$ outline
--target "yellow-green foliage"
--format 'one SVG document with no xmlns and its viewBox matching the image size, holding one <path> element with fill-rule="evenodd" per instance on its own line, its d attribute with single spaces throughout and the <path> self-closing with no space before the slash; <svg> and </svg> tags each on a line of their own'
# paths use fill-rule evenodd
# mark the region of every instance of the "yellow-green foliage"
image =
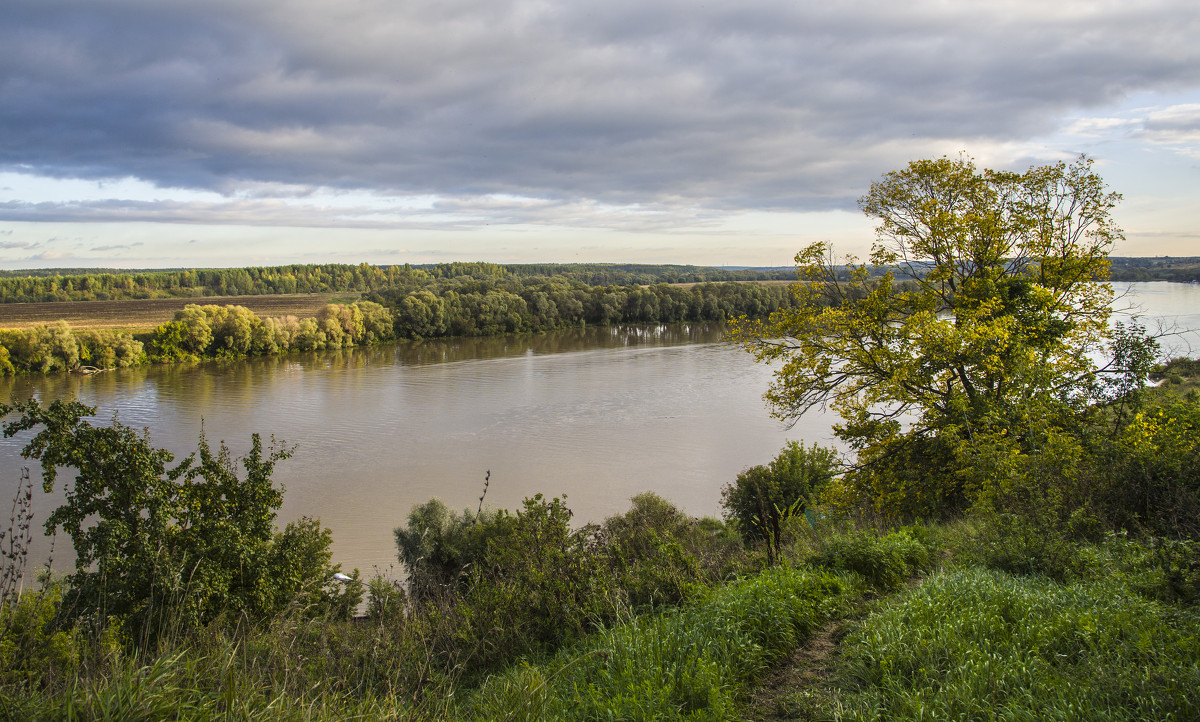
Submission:
<svg viewBox="0 0 1200 722">
<path fill-rule="evenodd" d="M 1148 404 L 1123 427 L 1098 459 L 1096 476 L 1103 482 L 1102 492 L 1105 509 L 1116 525 L 1135 530 L 1146 530 L 1156 535 L 1178 538 L 1200 539 L 1200 398 L 1193 392 L 1182 398 L 1163 396 Z"/>
<path fill-rule="evenodd" d="M 262 319 L 244 306 L 190 305 L 175 313 L 175 319 L 156 328 L 150 341 L 155 354 L 161 361 L 205 357 L 235 357 L 284 353 L 290 350 L 310 351 L 339 348 L 389 340 L 394 337 L 391 312 L 375 302 L 361 301 L 349 305 L 327 304 L 315 318 L 298 319 L 291 317 Z"/>
<path fill-rule="evenodd" d="M 47 373 L 73 370 L 83 366 L 105 369 L 142 365 L 151 361 L 166 362 L 285 353 L 292 349 L 304 351 L 339 348 L 380 342 L 394 338 L 392 314 L 378 303 L 362 301 L 348 305 L 327 304 L 316 318 L 298 320 L 294 317 L 262 319 L 244 306 L 190 305 L 176 312 L 174 320 L 159 325 L 149 334 L 148 347 L 128 333 L 91 330 L 76 333 L 64 320 L 24 331 L 0 330 L 0 376 L 24 372 Z"/>
<path fill-rule="evenodd" d="M 841 268 L 827 243 L 813 244 L 795 256 L 800 282 L 793 287 L 796 305 L 773 313 L 767 321 L 737 320 L 729 333 L 760 360 L 780 364 L 766 396 L 778 417 L 791 420 L 815 406 L 830 406 L 843 418 L 835 432 L 861 454 L 859 469 L 832 490 L 833 496 L 851 503 L 871 502 L 883 513 L 896 516 L 952 511 L 968 505 L 962 481 L 943 463 L 954 458 L 955 450 L 935 439 L 944 432 L 967 439 L 981 426 L 1004 427 L 1012 413 L 1033 401 L 1039 404 L 1086 391 L 1096 368 L 1092 356 L 1107 338 L 1112 290 L 1106 283 L 1109 249 L 1122 235 L 1109 216 L 1120 196 L 1108 192 L 1088 159 L 1028 169 L 1025 173 L 978 170 L 969 157 L 916 161 L 874 183 L 859 205 L 880 224 L 869 265 L 850 259 Z"/>
<path fill-rule="evenodd" d="M 138 365 L 147 361 L 142 343 L 129 334 L 109 331 L 86 331 L 76 334 L 64 320 L 51 325 L 38 326 L 26 331 L 0 331 L 0 375 L 10 375 L 21 372 L 47 373 L 74 369 L 82 365 L 105 369 Z"/>
</svg>

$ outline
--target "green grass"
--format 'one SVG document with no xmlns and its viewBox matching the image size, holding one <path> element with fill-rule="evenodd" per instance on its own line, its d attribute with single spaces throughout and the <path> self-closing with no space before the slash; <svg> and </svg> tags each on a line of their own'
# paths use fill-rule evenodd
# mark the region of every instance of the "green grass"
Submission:
<svg viewBox="0 0 1200 722">
<path fill-rule="evenodd" d="M 1200 719 L 1200 609 L 1196 605 L 1196 546 L 1190 542 L 1139 541 L 1112 534 L 1100 545 L 1074 545 L 1087 574 L 1069 583 L 984 569 L 966 551 L 983 543 L 988 531 L 976 523 L 904 528 L 885 535 L 839 528 L 811 529 L 791 546 L 791 562 L 715 588 L 700 587 L 679 607 L 627 607 L 619 623 L 599 629 L 564 648 L 538 648 L 472 675 L 465 673 L 477 656 L 503 639 L 492 626 L 470 628 L 450 605 L 359 624 L 287 614 L 250 628 L 221 623 L 170 639 L 154 653 L 130 651 L 113 639 L 78 629 L 57 654 L 49 655 L 52 626 L 38 632 L 53 610 L 52 597 L 23 599 L 28 625 L 20 615 L 7 617 L 7 640 L 29 646 L 27 682 L 0 674 L 0 719 L 401 720 L 728 720 L 745 718 L 750 691 L 829 620 L 862 614 L 864 597 L 874 612 L 857 622 L 833 659 L 831 680 L 781 689 L 784 698 L 755 700 L 756 709 L 804 718 L 860 720 L 973 719 Z M 921 586 L 905 589 L 913 574 L 956 557 L 958 566 L 933 573 Z"/>
<path fill-rule="evenodd" d="M 518 720 L 570 719 L 577 720 L 718 720 L 735 718 L 742 695 L 769 667 L 791 651 L 825 621 L 845 609 L 863 590 L 862 582 L 852 575 L 777 568 L 718 590 L 703 602 L 672 613 L 636 618 L 623 625 L 591 636 L 587 643 L 563 652 L 544 664 L 519 666 L 489 681 L 459 712 L 463 718 L 477 720 L 513 719 Z"/>
<path fill-rule="evenodd" d="M 992 719 L 1005 720 L 1086 719 L 1096 720 L 1185 720 L 1200 717 L 1200 619 L 1195 611 L 1151 601 L 1117 580 L 1064 585 L 1043 578 L 1011 576 L 997 571 L 971 568 L 941 573 L 872 616 L 845 641 L 840 687 L 825 711 L 830 718 L 852 720 Z"/>
</svg>

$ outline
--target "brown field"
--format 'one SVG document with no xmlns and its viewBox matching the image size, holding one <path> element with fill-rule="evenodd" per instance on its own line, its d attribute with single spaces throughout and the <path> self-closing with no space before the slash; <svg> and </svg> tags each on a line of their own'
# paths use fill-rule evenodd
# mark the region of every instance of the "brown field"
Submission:
<svg viewBox="0 0 1200 722">
<path fill-rule="evenodd" d="M 52 324 L 61 319 L 67 321 L 73 329 L 116 329 L 130 331 L 149 331 L 159 324 L 172 320 L 176 311 L 189 304 L 212 305 L 240 305 L 248 308 L 260 317 L 292 315 L 299 317 L 313 317 L 329 300 L 356 300 L 359 294 L 341 294 L 320 293 L 314 294 L 233 296 L 229 297 L 175 298 L 132 300 L 0 304 L 0 329 L 26 329 L 37 325 Z"/>
</svg>

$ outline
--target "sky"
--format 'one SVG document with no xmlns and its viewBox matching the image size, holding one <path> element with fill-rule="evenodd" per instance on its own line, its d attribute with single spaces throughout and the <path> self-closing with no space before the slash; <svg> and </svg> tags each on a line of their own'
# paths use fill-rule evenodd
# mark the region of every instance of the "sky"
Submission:
<svg viewBox="0 0 1200 722">
<path fill-rule="evenodd" d="M 1088 154 L 1109 186 L 1125 198 L 1114 214 L 1127 236 L 1115 255 L 1200 255 L 1200 4 L 1192 0 L 1096 1 L 688 0 L 6 0 L 0 12 L 0 268 L 213 267 L 294 263 L 563 262 L 624 262 L 784 266 L 809 242 L 831 241 L 839 253 L 866 254 L 874 237 L 873 224 L 856 206 L 874 180 L 914 160 L 967 153 L 982 167 L 1018 170 Z"/>
</svg>

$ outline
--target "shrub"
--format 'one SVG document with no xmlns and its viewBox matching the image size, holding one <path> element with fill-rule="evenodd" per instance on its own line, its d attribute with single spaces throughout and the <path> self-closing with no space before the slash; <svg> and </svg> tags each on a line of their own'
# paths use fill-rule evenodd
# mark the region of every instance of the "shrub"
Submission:
<svg viewBox="0 0 1200 722">
<path fill-rule="evenodd" d="M 416 598 L 447 588 L 462 588 L 469 577 L 471 570 L 483 561 L 490 540 L 511 533 L 514 523 L 512 516 L 505 510 L 480 509 L 477 513 L 465 509 L 460 513 L 452 511 L 440 499 L 432 499 L 424 504 L 415 505 L 409 513 L 407 525 L 394 530 L 400 562 L 408 572 L 410 592 Z"/>
<path fill-rule="evenodd" d="M 854 572 L 864 577 L 871 586 L 883 591 L 896 590 L 914 573 L 928 568 L 931 557 L 928 549 L 918 541 L 911 529 L 906 528 L 880 538 L 865 530 L 836 535 L 828 542 L 824 551 L 813 558 L 812 563 L 820 567 Z"/>
<path fill-rule="evenodd" d="M 252 437 L 252 450 L 239 462 L 246 473 L 240 475 L 226 446 L 213 450 L 202 435 L 197 452 L 172 467 L 173 454 L 152 446 L 148 437 L 114 420 L 109 427 L 96 427 L 83 419 L 96 411 L 79 403 L 55 401 L 44 409 L 34 400 L 17 406 L 0 405 L 0 415 L 19 413 L 20 417 L 3 425 L 5 437 L 37 429 L 21 455 L 41 461 L 45 490 L 52 491 L 60 468 L 73 468 L 77 473 L 65 492 L 65 502 L 51 513 L 44 526 L 49 534 L 61 528 L 72 538 L 76 560 L 63 608 L 75 616 L 89 616 L 101 623 L 114 616 L 135 643 L 152 643 L 167 626 L 198 627 L 226 613 L 261 618 L 273 615 L 292 602 L 295 595 L 325 585 L 337 568 L 329 565 L 331 536 L 313 520 L 302 520 L 276 535 L 273 523 L 283 495 L 270 479 L 277 462 L 290 456 L 290 451 L 274 446 L 265 452 L 258 434 Z M 337 603 L 340 590 L 327 601 Z"/>
<path fill-rule="evenodd" d="M 1098 502 L 1114 527 L 1152 535 L 1181 539 L 1200 539 L 1200 398 L 1190 394 L 1187 398 L 1168 398 L 1148 406 L 1119 431 L 1115 439 L 1101 447 L 1093 464 L 1100 481 Z"/>
<path fill-rule="evenodd" d="M 1157 538 L 1141 540 L 1131 539 L 1126 533 L 1111 533 L 1099 550 L 1106 558 L 1105 574 L 1119 578 L 1132 589 L 1148 598 L 1163 602 L 1193 605 L 1200 603 L 1200 542 Z"/>
<path fill-rule="evenodd" d="M 699 588 L 702 575 L 697 558 L 688 548 L 694 525 L 694 521 L 664 499 L 649 492 L 632 497 L 632 508 L 624 514 L 608 518 L 601 529 L 604 551 L 617 583 L 628 595 L 629 602 L 636 607 L 678 603 L 690 596 Z"/>
<path fill-rule="evenodd" d="M 1090 573 L 1092 558 L 1080 552 L 1084 545 L 1072 539 L 1068 526 L 1056 528 L 1045 523 L 1044 519 L 1011 513 L 997 513 L 988 516 L 982 525 L 981 532 L 972 545 L 962 551 L 962 561 L 1014 574 L 1041 575 L 1060 581 L 1076 580 L 1085 577 Z"/>
<path fill-rule="evenodd" d="M 599 624 L 614 618 L 623 605 L 613 586 L 596 539 L 597 528 L 589 525 L 574 531 L 570 528 L 571 512 L 562 498 L 546 499 L 538 494 L 524 500 L 522 509 L 514 516 L 509 533 L 496 536 L 489 541 L 483 564 L 473 569 L 470 588 L 464 599 L 475 628 L 492 630 L 494 636 L 488 641 L 497 648 L 493 653 L 484 652 L 483 662 L 491 655 L 512 656 L 525 650 L 552 649 L 579 638 Z"/>
<path fill-rule="evenodd" d="M 398 620 L 403 616 L 407 603 L 407 596 L 403 584 L 399 581 L 377 574 L 367 582 L 367 605 L 366 610 L 368 619 L 379 624 L 384 624 Z"/>
<path fill-rule="evenodd" d="M 816 495 L 824 489 L 837 473 L 837 456 L 835 451 L 814 444 L 810 447 L 790 441 L 769 465 L 752 467 L 740 473 L 734 482 L 725 486 L 722 491 L 722 503 L 727 521 L 736 522 L 744 537 L 750 541 L 766 540 L 771 551 L 777 555 L 779 549 L 782 521 L 788 517 L 806 510 Z"/>
</svg>

